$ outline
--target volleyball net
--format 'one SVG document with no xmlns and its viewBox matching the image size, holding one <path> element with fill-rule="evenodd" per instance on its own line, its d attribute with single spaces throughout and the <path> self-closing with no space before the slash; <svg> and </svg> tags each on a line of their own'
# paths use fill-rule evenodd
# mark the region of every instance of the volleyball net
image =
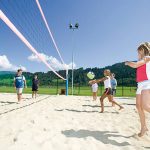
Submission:
<svg viewBox="0 0 150 150">
<path fill-rule="evenodd" d="M 62 57 L 61 53 L 55 40 L 51 30 L 46 19 L 45 15 L 39 0 L 27 1 L 23 0 L 20 4 L 17 0 L 11 1 L 7 1 L 7 2 L 2 0 L 0 3 L 1 8 L 4 10 L 0 9 L 0 20 L 2 20 L 17 36 L 28 48 L 33 54 L 35 56 L 49 68 L 55 75 L 61 79 L 66 81 L 66 95 L 68 95 L 68 69 Z M 46 58 L 42 55 L 49 56 L 51 51 L 52 51 L 52 53 L 56 55 L 56 51 L 59 57 L 61 61 L 62 62 L 58 62 L 61 69 L 66 70 L 66 77 L 63 76 L 58 73 L 54 67 L 50 64 L 48 59 L 44 59 Z M 46 8 L 46 4 L 45 3 L 45 7 L 43 5 L 43 9 L 44 8 Z M 48 52 L 47 49 L 51 49 Z"/>
</svg>

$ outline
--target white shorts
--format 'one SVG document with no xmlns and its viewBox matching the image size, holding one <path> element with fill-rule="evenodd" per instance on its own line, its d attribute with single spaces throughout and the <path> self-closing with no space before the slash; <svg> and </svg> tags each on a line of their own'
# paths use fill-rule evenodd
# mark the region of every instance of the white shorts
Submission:
<svg viewBox="0 0 150 150">
<path fill-rule="evenodd" d="M 17 95 L 18 94 L 22 94 L 23 90 L 23 88 L 16 88 Z"/>
<path fill-rule="evenodd" d="M 97 92 L 98 91 L 98 87 L 92 87 L 92 92 Z"/>
<path fill-rule="evenodd" d="M 138 86 L 137 89 L 136 94 L 142 94 L 140 93 L 144 90 L 150 90 L 150 80 L 146 80 L 148 81 L 138 82 Z"/>
</svg>

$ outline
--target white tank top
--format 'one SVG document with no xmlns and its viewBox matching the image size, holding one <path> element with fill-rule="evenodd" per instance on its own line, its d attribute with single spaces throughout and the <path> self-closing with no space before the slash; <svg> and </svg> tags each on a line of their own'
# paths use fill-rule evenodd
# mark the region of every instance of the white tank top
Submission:
<svg viewBox="0 0 150 150">
<path fill-rule="evenodd" d="M 109 76 L 106 76 L 108 79 L 107 78 L 104 82 L 104 88 L 106 89 L 107 88 L 111 88 L 111 80 Z"/>
</svg>

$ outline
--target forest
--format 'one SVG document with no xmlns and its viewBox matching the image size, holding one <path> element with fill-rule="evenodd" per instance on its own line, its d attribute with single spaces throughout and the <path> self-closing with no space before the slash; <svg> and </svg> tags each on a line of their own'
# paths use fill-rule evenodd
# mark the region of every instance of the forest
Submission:
<svg viewBox="0 0 150 150">
<path fill-rule="evenodd" d="M 123 62 L 121 63 L 117 63 L 111 66 L 109 66 L 102 68 L 89 68 L 83 69 L 85 68 L 79 68 L 74 70 L 74 84 L 77 85 L 84 86 L 88 85 L 89 78 L 88 80 L 87 75 L 87 73 L 90 71 L 94 72 L 96 80 L 102 77 L 103 77 L 103 73 L 104 69 L 110 69 L 112 73 L 115 73 L 118 84 L 118 85 L 122 86 L 136 86 L 135 75 L 135 69 L 130 68 L 127 66 L 125 66 Z M 41 72 L 29 73 L 31 72 L 24 72 L 23 74 L 26 78 L 28 86 L 31 86 L 34 74 L 38 75 L 38 77 L 41 86 L 55 86 L 56 84 L 63 85 L 65 84 L 65 81 L 63 81 L 56 76 L 52 71 L 48 71 L 47 73 Z M 12 86 L 13 84 L 13 79 L 15 75 L 15 72 L 4 71 L 0 71 L 0 86 Z M 71 87 L 72 70 L 69 70 L 69 84 Z M 66 74 L 65 70 L 61 70 L 57 72 L 65 77 L 66 75 Z"/>
</svg>

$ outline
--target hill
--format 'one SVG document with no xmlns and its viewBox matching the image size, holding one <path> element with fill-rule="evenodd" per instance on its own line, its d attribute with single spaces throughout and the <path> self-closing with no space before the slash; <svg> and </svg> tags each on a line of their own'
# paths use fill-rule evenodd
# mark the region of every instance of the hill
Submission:
<svg viewBox="0 0 150 150">
<path fill-rule="evenodd" d="M 112 73 L 114 73 L 116 74 L 116 78 L 118 82 L 118 85 L 130 86 L 134 86 L 136 85 L 135 78 L 135 69 L 133 69 L 127 66 L 125 66 L 123 62 L 121 63 L 117 63 L 111 66 L 109 66 L 102 68 L 89 68 L 83 69 L 85 68 L 79 68 L 74 70 L 74 84 L 77 85 L 87 85 L 87 84 L 89 80 L 86 75 L 89 71 L 93 71 L 95 74 L 95 78 L 99 78 L 103 77 L 103 73 L 104 69 L 110 69 Z M 64 85 L 65 83 L 65 81 L 63 81 L 57 77 L 56 76 L 52 71 L 48 71 L 47 73 L 41 72 L 35 72 L 35 74 L 37 74 L 40 81 L 40 85 L 44 86 L 57 85 L 55 84 Z M 13 78 L 15 73 L 13 72 L 6 72 L 0 71 L 0 85 L 7 85 L 7 84 L 11 85 L 13 81 Z M 30 86 L 34 74 L 29 72 L 25 72 L 23 73 L 27 80 L 27 84 Z M 65 70 L 61 70 L 57 72 L 65 77 Z M 71 84 L 71 78 L 72 70 L 69 70 L 69 84 Z"/>
<path fill-rule="evenodd" d="M 15 72 L 9 71 L 0 71 L 0 75 L 6 75 L 13 74 L 14 76 Z"/>
</svg>

